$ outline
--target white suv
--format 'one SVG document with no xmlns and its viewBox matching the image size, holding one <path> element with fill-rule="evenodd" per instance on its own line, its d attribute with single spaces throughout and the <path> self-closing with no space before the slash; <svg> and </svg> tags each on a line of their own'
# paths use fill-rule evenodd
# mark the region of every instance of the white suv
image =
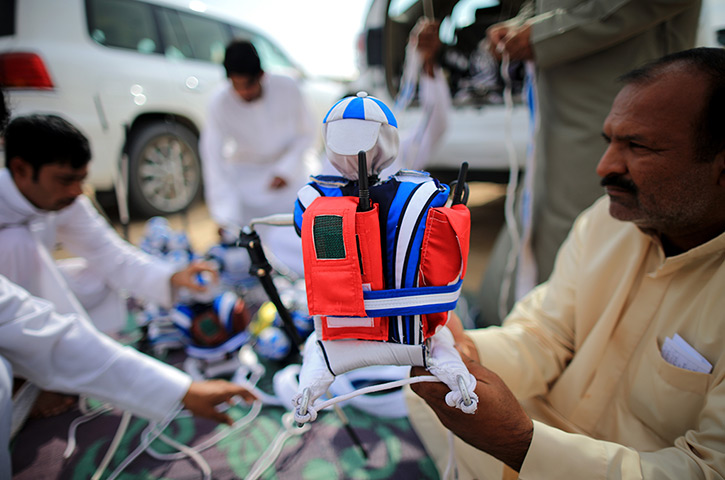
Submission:
<svg viewBox="0 0 725 480">
<path fill-rule="evenodd" d="M 132 210 L 143 216 L 170 214 L 183 210 L 197 197 L 202 185 L 197 139 L 204 120 L 209 95 L 225 77 L 222 63 L 226 44 L 234 37 L 248 38 L 256 45 L 264 70 L 288 74 L 300 80 L 315 118 L 322 118 L 326 110 L 347 91 L 341 83 L 305 78 L 301 70 L 266 37 L 218 12 L 212 12 L 202 3 L 177 0 L 11 0 L 0 2 L 0 84 L 4 84 L 13 116 L 36 112 L 60 114 L 89 137 L 93 155 L 88 182 L 99 192 L 112 191 L 123 165 L 127 165 L 128 197 Z M 128 162 L 121 162 L 126 152 Z"/>
</svg>

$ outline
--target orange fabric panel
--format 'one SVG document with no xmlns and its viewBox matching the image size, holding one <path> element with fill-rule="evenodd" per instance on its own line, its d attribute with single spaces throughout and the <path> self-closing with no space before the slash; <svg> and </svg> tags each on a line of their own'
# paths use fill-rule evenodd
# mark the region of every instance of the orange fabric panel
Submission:
<svg viewBox="0 0 725 480">
<path fill-rule="evenodd" d="M 364 304 L 355 233 L 355 216 L 358 202 L 356 197 L 324 197 L 315 200 L 304 213 L 301 232 L 306 288 L 309 312 L 312 315 L 365 316 Z M 318 259 L 314 235 L 315 221 L 324 215 L 342 217 L 342 240 L 344 247 L 344 257 L 336 259 Z"/>
<path fill-rule="evenodd" d="M 431 208 L 428 213 L 425 232 L 421 248 L 421 256 L 419 276 L 419 286 L 445 286 L 457 281 L 458 277 L 463 278 L 465 274 L 469 249 L 470 233 L 470 212 L 465 205 L 459 204 L 449 208 L 445 207 Z M 448 318 L 448 312 L 422 315 L 424 339 L 432 336 L 438 328 L 446 323 Z"/>
<path fill-rule="evenodd" d="M 354 197 L 320 197 L 313 202 L 303 215 L 302 229 L 303 253 L 309 314 L 322 316 L 322 340 L 330 340 L 348 338 L 371 340 L 386 340 L 388 335 L 388 318 L 367 318 L 364 308 L 363 289 L 380 290 L 384 288 L 380 233 L 377 204 L 368 212 L 357 212 L 358 199 Z M 315 221 L 321 216 L 338 216 L 342 218 L 342 241 L 344 245 L 344 258 L 328 259 L 318 258 L 318 252 L 315 245 L 314 230 Z"/>
</svg>

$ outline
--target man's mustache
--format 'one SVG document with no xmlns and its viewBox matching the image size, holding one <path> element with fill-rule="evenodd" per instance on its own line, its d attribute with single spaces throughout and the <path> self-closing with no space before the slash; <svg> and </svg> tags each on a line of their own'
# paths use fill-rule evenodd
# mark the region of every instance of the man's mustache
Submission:
<svg viewBox="0 0 725 480">
<path fill-rule="evenodd" d="M 630 180 L 625 178 L 621 175 L 615 174 L 610 174 L 603 178 L 600 183 L 602 187 L 611 186 L 617 187 L 635 193 L 637 192 L 637 188 L 635 184 Z"/>
</svg>

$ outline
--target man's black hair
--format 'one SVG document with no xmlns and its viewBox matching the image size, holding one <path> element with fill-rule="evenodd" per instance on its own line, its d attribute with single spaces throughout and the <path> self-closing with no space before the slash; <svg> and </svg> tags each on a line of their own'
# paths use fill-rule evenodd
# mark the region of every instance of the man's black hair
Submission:
<svg viewBox="0 0 725 480">
<path fill-rule="evenodd" d="M 669 67 L 679 65 L 686 66 L 690 72 L 701 75 L 709 87 L 706 93 L 705 108 L 696 127 L 695 138 L 698 157 L 704 161 L 712 161 L 716 154 L 725 150 L 725 49 L 719 48 L 700 47 L 666 55 L 621 76 L 619 80 L 626 84 L 642 85 L 655 81 L 660 75 L 665 74 Z"/>
<path fill-rule="evenodd" d="M 0 137 L 1 137 L 9 119 L 10 113 L 9 109 L 7 106 L 2 85 L 0 85 Z"/>
<path fill-rule="evenodd" d="M 245 75 L 249 75 L 253 77 L 257 77 L 263 72 L 258 54 L 254 46 L 249 40 L 243 39 L 235 39 L 226 48 L 224 63 L 223 64 L 228 78 L 231 74 Z"/>
<path fill-rule="evenodd" d="M 56 115 L 37 114 L 15 118 L 7 126 L 5 132 L 5 157 L 8 164 L 14 157 L 20 157 L 33 167 L 34 179 L 38 178 L 40 167 L 49 164 L 58 163 L 70 166 L 75 169 L 84 167 L 91 160 L 91 153 L 88 140 L 82 133 L 67 121 Z"/>
</svg>

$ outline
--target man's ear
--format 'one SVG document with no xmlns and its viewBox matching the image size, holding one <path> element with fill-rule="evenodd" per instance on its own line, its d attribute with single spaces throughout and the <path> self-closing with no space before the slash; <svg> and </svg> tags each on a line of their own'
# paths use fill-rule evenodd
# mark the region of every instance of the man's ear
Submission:
<svg viewBox="0 0 725 480">
<path fill-rule="evenodd" d="M 719 175 L 718 178 L 718 185 L 725 188 L 725 150 L 719 152 L 715 157 L 715 167 Z"/>
<path fill-rule="evenodd" d="M 8 160 L 7 167 L 10 172 L 13 179 L 24 178 L 28 178 L 32 177 L 33 173 L 33 167 L 21 157 L 16 156 Z"/>
</svg>

